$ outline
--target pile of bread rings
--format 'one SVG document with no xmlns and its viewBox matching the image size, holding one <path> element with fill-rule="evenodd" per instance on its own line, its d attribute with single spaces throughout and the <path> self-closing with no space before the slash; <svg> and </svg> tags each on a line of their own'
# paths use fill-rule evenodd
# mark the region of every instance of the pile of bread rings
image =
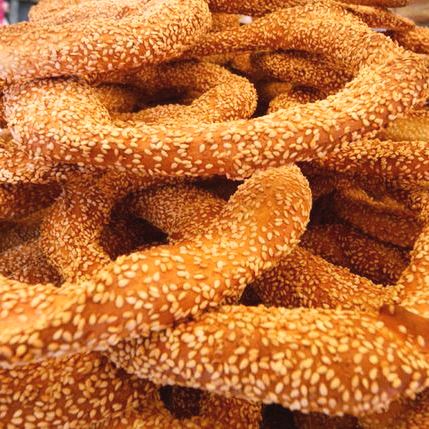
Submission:
<svg viewBox="0 0 429 429">
<path fill-rule="evenodd" d="M 407 5 L 407 0 L 41 0 L 31 9 L 29 22 L 0 28 L 0 199 L 0 428 L 48 429 L 233 428 L 417 429 L 429 427 L 429 42 L 429 31 L 388 9 Z"/>
</svg>

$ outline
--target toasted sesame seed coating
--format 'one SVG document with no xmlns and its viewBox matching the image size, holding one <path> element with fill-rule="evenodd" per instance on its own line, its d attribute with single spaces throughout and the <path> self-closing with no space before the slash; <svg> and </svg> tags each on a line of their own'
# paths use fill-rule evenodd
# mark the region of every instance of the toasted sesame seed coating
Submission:
<svg viewBox="0 0 429 429">
<path fill-rule="evenodd" d="M 385 29 L 393 31 L 407 31 L 415 27 L 415 23 L 411 20 L 395 13 L 384 7 L 375 7 L 363 5 L 343 4 L 346 10 L 363 20 L 369 27 L 377 29 Z"/>
<path fill-rule="evenodd" d="M 422 108 L 424 109 L 415 110 L 411 112 L 403 118 L 399 118 L 389 123 L 388 127 L 380 133 L 384 139 L 388 139 L 396 141 L 407 141 L 408 146 L 415 146 L 418 144 L 414 141 L 425 142 L 425 146 L 420 142 L 420 146 L 426 149 L 425 158 L 426 162 L 429 151 L 427 144 L 429 141 L 429 108 Z M 414 152 L 419 149 L 413 148 Z"/>
<path fill-rule="evenodd" d="M 420 316 L 426 320 L 429 316 L 429 308 L 428 303 L 429 291 L 428 284 L 429 262 L 429 195 L 427 191 L 413 191 L 411 198 L 419 209 L 419 218 L 423 223 L 423 227 L 420 234 L 415 241 L 413 248 L 410 254 L 410 263 L 403 272 L 398 282 L 404 289 L 404 295 L 400 304 L 408 310 Z M 421 338 L 423 344 L 427 343 L 427 327 L 424 327 L 424 333 L 426 339 Z"/>
<path fill-rule="evenodd" d="M 197 391 L 196 389 L 188 389 L 175 386 L 173 388 L 173 408 L 170 400 L 167 407 L 173 416 L 164 410 L 162 404 L 157 396 L 154 398 L 147 398 L 146 402 L 151 403 L 148 407 L 143 416 L 137 416 L 133 427 L 155 428 L 164 428 L 167 424 L 176 428 L 199 428 L 203 427 L 212 428 L 227 429 L 232 427 L 239 429 L 259 429 L 262 418 L 262 404 L 250 402 L 243 399 L 235 398 L 230 398 L 210 393 Z M 180 403 L 175 402 L 176 398 Z"/>
<path fill-rule="evenodd" d="M 166 428 L 181 429 L 225 429 L 232 427 L 239 429 L 249 428 L 254 429 L 260 427 L 255 425 L 245 426 L 247 420 L 234 420 L 226 415 L 228 407 L 234 405 L 237 407 L 232 411 L 237 412 L 239 405 L 243 406 L 244 401 L 237 399 L 220 398 L 216 401 L 212 399 L 208 401 L 209 408 L 202 409 L 200 415 L 186 418 L 179 419 L 172 415 L 165 407 L 160 398 L 157 390 L 153 390 L 150 395 L 146 395 L 145 399 L 140 407 L 139 411 L 134 413 L 129 422 L 126 426 L 119 426 L 129 429 L 162 429 Z M 250 416 L 248 416 L 248 421 L 251 421 Z M 212 395 L 213 399 L 217 396 Z M 238 426 L 234 425 L 238 422 Z"/>
<path fill-rule="evenodd" d="M 179 122 L 186 123 L 209 123 L 248 118 L 255 112 L 257 95 L 253 85 L 245 78 L 238 76 L 215 64 L 204 62 L 186 62 L 174 64 L 164 65 L 153 68 L 144 68 L 127 76 L 120 76 L 117 80 L 131 83 L 147 93 L 163 90 L 191 90 L 200 95 L 188 105 L 159 105 L 155 107 L 144 109 L 136 113 L 125 113 L 112 115 L 113 119 L 124 121 L 124 123 L 116 122 L 117 126 L 129 126 L 136 121 L 141 121 L 147 124 L 170 124 Z M 110 111 L 109 107 L 105 107 Z"/>
<path fill-rule="evenodd" d="M 51 185 L 25 184 L 13 184 L 5 183 L 0 185 L 0 220 L 12 220 L 26 217 L 39 210 L 46 207 L 52 203 L 58 195 L 59 191 L 58 187 L 55 184 Z"/>
<path fill-rule="evenodd" d="M 418 429 L 427 427 L 429 424 L 429 390 L 426 390 L 421 393 L 413 400 L 406 400 L 392 405 L 387 412 L 373 415 L 359 419 L 360 426 L 364 429 L 383 429 L 387 427 L 394 429 Z"/>
<path fill-rule="evenodd" d="M 325 158 L 317 160 L 318 164 L 328 169 L 339 173 L 343 173 L 354 176 L 359 175 L 376 176 L 381 178 L 385 181 L 401 186 L 408 185 L 423 185 L 429 182 L 429 148 L 427 144 L 424 140 L 402 141 L 376 140 L 360 140 L 355 142 L 351 145 L 344 144 L 333 151 Z M 390 131 L 390 125 L 388 129 L 383 133 L 386 133 Z M 415 128 L 413 133 L 419 133 Z M 395 120 L 390 124 L 395 124 Z"/>
<path fill-rule="evenodd" d="M 63 285 L 59 290 L 50 285 L 33 287 L 23 284 L 4 283 L 0 299 L 2 307 L 0 342 L 9 352 L 0 351 L 1 365 L 8 365 L 12 362 L 28 362 L 43 356 L 51 356 L 84 349 L 102 349 L 129 336 L 146 335 L 151 331 L 165 328 L 174 322 L 215 306 L 226 299 L 239 297 L 244 289 L 262 270 L 267 269 L 292 250 L 298 241 L 308 221 L 311 198 L 308 184 L 297 167 L 291 166 L 256 173 L 241 186 L 223 209 L 220 219 L 216 219 L 204 232 L 174 244 L 154 247 L 144 251 L 121 257 L 98 272 L 87 282 Z M 27 343 L 26 338 L 33 333 L 41 341 L 35 346 Z M 23 308 L 27 308 L 25 316 L 26 322 L 15 323 Z"/>
<path fill-rule="evenodd" d="M 83 169 L 77 165 L 61 163 L 54 163 L 40 156 L 31 157 L 25 148 L 19 146 L 17 142 L 13 140 L 9 132 L 0 132 L 0 182 L 10 185 L 23 183 L 44 184 L 49 184 L 53 182 L 62 182 L 68 179 L 71 174 L 72 176 Z M 85 171 L 91 170 L 91 166 L 86 166 Z"/>
<path fill-rule="evenodd" d="M 408 0 L 40 0 L 30 13 L 30 22 L 0 27 L 0 229 L 0 429 L 230 429 L 289 428 L 285 422 L 270 425 L 267 419 L 274 408 L 288 415 L 290 424 L 299 429 L 420 429 L 429 426 L 429 189 L 428 114 L 429 86 L 428 33 L 387 8 L 405 4 Z"/>
<path fill-rule="evenodd" d="M 151 383 L 128 376 L 114 365 L 105 357 L 96 353 L 79 354 L 58 359 L 49 359 L 37 364 L 32 364 L 8 370 L 0 369 L 0 414 L 1 424 L 10 429 L 63 428 L 106 428 L 111 426 L 102 424 L 106 421 L 138 406 L 144 396 L 153 388 Z"/>
<path fill-rule="evenodd" d="M 211 17 L 206 3 L 202 0 L 163 0 L 159 1 L 121 0 L 104 0 L 100 2 L 86 1 L 76 5 L 72 5 L 64 12 L 66 17 L 72 17 L 72 21 L 62 23 L 60 13 L 59 24 L 54 23 L 58 15 L 53 16 L 53 21 L 17 24 L 0 33 L 0 44 L 2 48 L 0 58 L 0 78 L 9 81 L 47 77 L 70 76 L 89 77 L 95 74 L 117 70 L 123 70 L 170 60 L 179 56 L 185 49 L 193 44 L 211 26 Z"/>
<path fill-rule="evenodd" d="M 401 31 L 394 34 L 394 39 L 402 46 L 408 49 L 421 54 L 429 54 L 429 29 L 422 27 L 415 27 L 411 29 L 406 31 Z"/>
<path fill-rule="evenodd" d="M 267 0 L 263 1 L 259 0 L 234 1 L 218 0 L 210 0 L 209 5 L 211 10 L 221 12 L 236 13 L 253 15 L 264 15 L 267 13 L 272 12 L 278 9 L 297 6 L 302 6 L 319 2 L 312 0 Z M 410 0 L 346 0 L 340 3 L 351 4 L 349 3 L 355 4 L 390 7 L 397 7 L 406 5 Z"/>
<path fill-rule="evenodd" d="M 320 413 L 315 413 L 305 414 L 298 412 L 294 412 L 294 423 L 298 429 L 361 429 L 358 423 L 356 418 L 350 416 L 338 417 L 334 416 L 334 417 L 325 415 Z"/>
<path fill-rule="evenodd" d="M 294 87 L 289 90 L 282 93 L 270 101 L 269 106 L 268 112 L 270 113 L 278 111 L 282 109 L 292 108 L 301 104 L 312 103 L 325 97 L 316 89 L 310 88 L 304 88 Z"/>
<path fill-rule="evenodd" d="M 240 14 L 220 13 L 212 13 L 212 26 L 210 29 L 211 32 L 224 31 L 222 30 L 228 29 L 232 27 L 236 27 L 240 26 Z"/>
<path fill-rule="evenodd" d="M 287 82 L 275 81 L 270 80 L 266 81 L 257 82 L 257 89 L 259 100 L 267 103 L 279 95 L 285 92 L 289 92 L 294 87 L 291 83 Z"/>
<path fill-rule="evenodd" d="M 232 306 L 224 306 L 218 312 L 201 315 L 195 320 L 161 332 L 152 334 L 150 338 L 120 344 L 111 350 L 111 358 L 128 372 L 162 383 L 175 383 L 192 387 L 201 387 L 209 391 L 270 403 L 279 403 L 293 410 L 298 409 L 304 412 L 316 411 L 332 415 L 346 413 L 361 415 L 382 410 L 401 395 L 410 397 L 427 386 L 428 361 L 414 344 L 396 335 L 375 317 L 357 311 L 310 309 L 296 309 Z"/>
<path fill-rule="evenodd" d="M 24 243 L 29 240 L 36 239 L 39 235 L 39 230 L 41 218 L 30 218 L 19 219 L 19 221 L 11 222 L 5 222 L 0 224 L 0 234 L 1 238 L 0 243 L 0 252 L 4 252 L 4 251 Z"/>
<path fill-rule="evenodd" d="M 320 256 L 333 264 L 348 268 L 354 273 L 368 278 L 376 283 L 387 284 L 393 284 L 397 282 L 401 274 L 409 263 L 409 258 L 406 252 L 392 245 L 380 242 L 364 234 L 358 230 L 348 225 L 340 224 L 328 224 L 330 225 L 313 226 L 307 229 L 301 240 L 301 245 L 313 253 Z"/>
<path fill-rule="evenodd" d="M 264 304 L 293 308 L 297 307 L 322 308 L 338 308 L 377 312 L 382 305 L 393 301 L 397 296 L 394 288 L 385 288 L 380 285 L 373 284 L 370 280 L 351 273 L 347 268 L 338 267 L 311 253 L 302 248 L 296 248 L 291 254 L 284 258 L 274 267 L 263 272 L 252 285 Z"/>
<path fill-rule="evenodd" d="M 352 4 L 356 4 L 373 6 L 390 7 L 399 7 L 407 5 L 410 1 L 411 0 L 342 0 L 343 3 Z"/>
<path fill-rule="evenodd" d="M 255 54 L 252 58 L 252 62 L 256 68 L 269 77 L 280 81 L 291 82 L 296 85 L 300 85 L 314 87 L 329 93 L 334 93 L 344 86 L 352 77 L 340 69 L 331 65 L 318 56 L 309 54 L 301 51 L 289 51 L 291 52 Z"/>
<path fill-rule="evenodd" d="M 232 397 L 230 398 L 205 392 L 203 393 L 200 405 L 200 415 L 203 416 L 211 417 L 220 423 L 224 425 L 225 428 L 232 427 L 239 429 L 259 429 L 262 418 L 261 409 L 263 404 L 250 402 L 242 399 Z"/>
<path fill-rule="evenodd" d="M 372 32 L 362 23 L 338 9 L 316 6 L 306 9 L 288 9 L 260 19 L 233 32 L 212 33 L 214 37 L 225 40 L 225 46 L 234 46 L 233 36 L 239 41 L 240 49 L 244 49 L 263 33 L 262 43 L 272 45 L 274 36 L 280 34 L 283 46 L 291 48 L 302 47 L 301 42 L 312 49 L 308 35 L 311 30 L 311 19 L 295 19 L 297 14 L 315 16 L 314 24 L 321 33 L 320 41 L 323 53 L 340 62 L 354 45 L 362 47 L 348 64 L 353 73 L 360 70 L 354 80 L 336 95 L 320 102 L 283 110 L 256 119 L 172 127 L 167 125 L 114 127 L 107 113 L 94 99 L 90 87 L 75 81 L 43 81 L 11 86 L 5 92 L 6 118 L 17 140 L 33 154 L 42 154 L 63 161 L 81 162 L 103 166 L 119 166 L 135 172 L 151 174 L 206 176 L 216 174 L 226 174 L 232 177 L 247 177 L 257 169 L 280 165 L 297 159 L 304 160 L 320 156 L 337 145 L 340 139 L 355 139 L 368 131 L 379 128 L 388 119 L 393 119 L 419 101 L 426 84 L 426 65 L 421 58 L 396 46 L 384 36 Z M 221 44 L 202 41 L 198 46 L 198 55 L 213 53 L 205 50 L 205 46 L 216 47 L 217 52 L 221 50 Z M 80 122 L 79 133 L 69 133 L 71 120 L 75 124 L 78 117 L 86 119 Z M 353 34 L 350 47 L 343 45 L 342 33 Z M 327 28 L 320 23 L 323 16 L 327 18 Z M 337 33 L 335 40 L 331 40 L 332 33 Z M 58 109 L 65 113 L 59 117 Z"/>
<path fill-rule="evenodd" d="M 31 284 L 46 283 L 52 283 L 58 285 L 62 283 L 62 278 L 56 269 L 51 265 L 40 247 L 38 240 L 31 240 L 5 251 L 0 254 L 0 273 L 4 276 L 22 282 Z"/>
<path fill-rule="evenodd" d="M 57 268 L 66 282 L 73 282 L 90 278 L 102 267 L 110 262 L 108 249 L 103 249 L 101 239 L 104 229 L 109 222 L 112 208 L 118 200 L 134 190 L 150 186 L 154 183 L 154 178 L 137 177 L 121 173 L 112 172 L 95 174 L 91 172 L 73 176 L 65 185 L 61 195 L 52 206 L 43 220 L 41 230 L 39 245 L 52 265 Z"/>
<path fill-rule="evenodd" d="M 217 0 L 209 0 L 209 9 L 215 12 L 234 13 L 255 16 L 263 15 L 281 8 L 310 4 L 314 2 L 313 0 L 249 0 L 239 1 Z"/>
<path fill-rule="evenodd" d="M 396 208 L 391 209 L 385 205 L 370 205 L 365 202 L 355 198 L 355 195 L 351 192 L 344 192 L 344 190 L 336 193 L 334 198 L 335 210 L 339 217 L 371 236 L 386 243 L 390 243 L 403 248 L 411 248 L 415 241 L 422 231 L 422 223 L 413 216 L 406 212 L 398 213 Z"/>
<path fill-rule="evenodd" d="M 220 217 L 225 206 L 226 202 L 222 199 L 214 196 L 208 192 L 186 184 L 179 184 L 174 186 L 165 186 L 155 187 L 134 194 L 127 201 L 128 210 L 137 216 L 145 219 L 158 228 L 165 232 L 168 236 L 170 242 L 176 240 L 191 239 L 197 234 L 202 234 L 209 228 L 216 218 Z"/>
</svg>

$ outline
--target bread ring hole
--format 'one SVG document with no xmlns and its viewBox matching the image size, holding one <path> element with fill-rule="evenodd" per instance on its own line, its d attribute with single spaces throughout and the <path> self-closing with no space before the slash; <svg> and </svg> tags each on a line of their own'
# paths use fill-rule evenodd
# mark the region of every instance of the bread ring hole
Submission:
<svg viewBox="0 0 429 429">
<path fill-rule="evenodd" d="M 168 242 L 167 236 L 164 232 L 157 228 L 147 221 L 125 211 L 119 202 L 112 211 L 110 218 L 110 222 L 105 226 L 101 235 L 101 243 L 103 248 L 113 261 L 119 256 L 129 254 L 143 247 L 150 247 L 155 245 L 164 244 Z"/>
</svg>

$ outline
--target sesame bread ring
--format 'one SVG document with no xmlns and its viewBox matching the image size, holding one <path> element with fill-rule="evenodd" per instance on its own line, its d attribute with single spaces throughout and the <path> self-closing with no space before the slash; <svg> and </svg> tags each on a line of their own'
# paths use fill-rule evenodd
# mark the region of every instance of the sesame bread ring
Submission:
<svg viewBox="0 0 429 429">
<path fill-rule="evenodd" d="M 177 321 L 219 304 L 229 297 L 239 297 L 246 286 L 263 270 L 273 265 L 295 246 L 308 221 L 311 198 L 308 184 L 297 167 L 292 166 L 258 172 L 241 185 L 225 206 L 219 219 L 215 219 L 202 233 L 170 245 L 158 246 L 120 258 L 99 271 L 89 281 L 65 285 L 58 289 L 51 285 L 32 286 L 5 281 L 1 286 L 0 301 L 5 311 L 1 313 L 0 356 L 1 365 L 30 362 L 44 357 L 95 348 L 101 350 L 127 337 L 147 334 L 151 331 L 162 329 Z M 25 321 L 17 322 L 23 308 L 27 308 Z M 27 343 L 28 335 L 33 335 L 41 341 Z"/>
<path fill-rule="evenodd" d="M 426 108 L 418 109 L 412 111 L 406 116 L 402 118 L 399 118 L 389 123 L 386 129 L 381 132 L 381 137 L 388 140 L 399 141 L 407 141 L 407 146 L 416 146 L 418 142 L 422 142 L 419 144 L 426 149 L 426 160 L 429 155 L 429 149 L 428 145 L 429 141 L 429 109 L 427 106 Z M 414 151 L 418 151 L 418 149 L 414 147 Z"/>
<path fill-rule="evenodd" d="M 252 64 L 263 73 L 271 78 L 304 86 L 314 87 L 328 94 L 334 93 L 344 86 L 351 78 L 350 75 L 335 67 L 325 61 L 319 56 L 300 51 L 276 53 L 262 53 L 252 56 Z"/>
<path fill-rule="evenodd" d="M 206 2 L 202 0 L 145 0 L 104 0 L 96 2 L 90 0 L 71 5 L 59 14 L 55 14 L 53 23 L 33 22 L 15 25 L 0 33 L 1 58 L 0 77 L 6 81 L 28 80 L 41 77 L 77 76 L 86 78 L 96 74 L 113 70 L 122 71 L 149 64 L 155 64 L 178 57 L 188 47 L 197 41 L 210 27 L 211 17 Z M 72 22 L 55 23 L 63 14 L 71 18 Z"/>
<path fill-rule="evenodd" d="M 399 141 L 372 139 L 363 139 L 350 144 L 344 144 L 335 149 L 325 158 L 317 160 L 317 164 L 331 171 L 353 177 L 358 176 L 365 176 L 376 177 L 395 186 L 429 186 L 429 171 L 428 167 L 429 151 L 428 144 L 424 141 Z M 393 124 L 407 121 L 402 119 L 392 122 L 392 134 L 394 128 Z M 410 132 L 418 133 L 417 129 L 413 128 Z M 415 125 L 419 124 L 417 117 Z M 412 118 L 409 125 L 413 124 Z M 389 124 L 388 130 L 391 129 Z"/>
<path fill-rule="evenodd" d="M 72 427 L 77 429 L 100 428 L 114 428 L 108 425 L 110 419 L 120 417 L 138 407 L 142 400 L 153 388 L 153 384 L 127 375 L 99 353 L 81 353 L 77 355 L 54 359 L 48 359 L 42 362 L 8 370 L 0 369 L 1 390 L 0 395 L 1 422 L 4 427 L 15 428 L 61 428 Z"/>
<path fill-rule="evenodd" d="M 200 315 L 193 321 L 153 334 L 147 338 L 119 344 L 111 349 L 109 357 L 129 373 L 163 384 L 168 383 L 203 389 L 223 395 L 240 397 L 249 400 L 280 404 L 293 410 L 299 409 L 303 412 L 320 412 L 331 415 L 351 414 L 358 416 L 382 410 L 399 397 L 410 397 L 427 388 L 429 365 L 426 356 L 413 342 L 394 333 L 376 317 L 364 312 L 340 310 L 268 308 L 264 307 L 224 306 L 220 310 Z"/>
<path fill-rule="evenodd" d="M 408 49 L 421 54 L 429 54 L 429 29 L 424 27 L 415 27 L 409 30 L 394 33 L 393 38 L 402 46 Z"/>
<path fill-rule="evenodd" d="M 70 282 L 80 281 L 91 276 L 111 261 L 106 249 L 102 247 L 101 238 L 104 228 L 109 222 L 111 211 L 115 203 L 130 192 L 152 185 L 154 180 L 118 173 L 110 172 L 96 175 L 86 174 L 77 175 L 65 184 L 61 195 L 52 206 L 43 220 L 41 230 L 39 245 L 53 266 L 57 268 L 65 281 Z"/>
<path fill-rule="evenodd" d="M 285 9 L 229 32 L 209 33 L 193 51 L 196 56 L 237 49 L 261 48 L 307 48 L 344 64 L 355 77 L 344 89 L 326 100 L 282 110 L 259 118 L 208 124 L 192 124 L 172 127 L 167 125 L 150 126 L 144 125 L 114 127 L 105 109 L 95 102 L 90 86 L 71 80 L 44 80 L 9 87 L 5 93 L 5 115 L 14 137 L 30 151 L 41 153 L 56 160 L 79 162 L 104 166 L 112 165 L 124 167 L 133 172 L 151 174 L 204 176 L 219 174 L 237 178 L 248 177 L 257 169 L 280 165 L 297 160 L 306 160 L 322 156 L 342 141 L 359 139 L 365 133 L 372 132 L 399 114 L 403 114 L 420 101 L 425 87 L 427 66 L 422 58 L 399 47 L 383 35 L 373 32 L 365 25 L 339 8 L 319 6 Z M 65 133 L 71 123 L 79 125 L 77 133 Z M 359 46 L 354 55 L 348 55 L 353 46 Z"/>
<path fill-rule="evenodd" d="M 139 121 L 149 124 L 168 124 L 180 122 L 187 123 L 207 123 L 249 118 L 254 112 L 256 108 L 257 94 L 252 84 L 245 78 L 236 75 L 221 66 L 205 62 L 183 62 L 143 68 L 137 72 L 122 76 L 111 76 L 109 80 L 116 80 L 120 83 L 127 83 L 136 87 L 148 97 L 152 95 L 156 97 L 157 93 L 165 90 L 178 92 L 191 91 L 195 97 L 189 105 L 175 104 L 161 105 L 144 109 L 136 113 L 111 114 L 117 126 L 129 127 L 133 125 L 138 126 Z M 109 112 L 113 112 L 104 101 L 104 96 L 99 99 Z"/>
<path fill-rule="evenodd" d="M 111 350 L 111 358 L 128 372 L 161 383 L 176 383 L 190 387 L 196 387 L 254 400 L 279 403 L 287 407 L 305 412 L 321 412 L 328 415 L 341 415 L 345 413 L 360 416 L 383 411 L 393 402 L 413 397 L 428 388 L 427 324 L 422 318 L 428 315 L 428 289 L 426 284 L 428 235 L 424 232 L 416 243 L 410 264 L 398 281 L 398 292 L 401 296 L 401 307 L 395 305 L 393 313 L 385 311 L 391 306 L 384 306 L 381 313 L 353 310 L 292 309 L 253 307 L 223 307 L 219 312 L 197 316 L 196 320 L 141 339 L 119 344 Z M 427 192 L 410 196 L 413 209 L 419 209 L 422 220 L 428 222 L 429 198 Z M 280 371 L 273 368 L 273 357 L 277 355 L 278 346 Z M 278 324 L 282 319 L 281 313 L 285 318 L 285 333 Z M 284 340 L 275 339 L 270 343 L 270 332 Z M 299 339 L 292 334 L 292 329 L 301 334 Z M 251 350 L 254 354 L 252 359 L 246 350 Z M 211 355 L 204 344 L 210 344 Z M 300 362 L 297 368 L 292 362 Z M 301 389 L 304 383 L 308 389 Z M 264 318 L 269 315 L 269 322 Z M 320 330 L 319 336 L 314 332 Z"/>
<path fill-rule="evenodd" d="M 386 243 L 390 243 L 403 248 L 411 248 L 422 230 L 422 222 L 410 213 L 405 210 L 398 210 L 382 204 L 377 204 L 377 201 L 373 204 L 363 201 L 359 198 L 361 194 L 355 189 L 344 190 L 345 189 L 336 192 L 334 200 L 335 211 L 340 218 L 354 226 L 370 236 Z"/>
<path fill-rule="evenodd" d="M 298 246 L 291 254 L 284 258 L 274 267 L 263 272 L 252 285 L 264 304 L 269 306 L 322 308 L 338 308 L 377 312 L 382 305 L 391 302 L 397 297 L 394 288 L 385 288 L 381 285 L 374 284 L 370 280 L 352 273 L 346 268 L 336 266 Z"/>
<path fill-rule="evenodd" d="M 329 224 L 323 225 L 313 226 L 307 229 L 301 240 L 301 246 L 305 248 L 314 254 L 320 256 L 333 264 L 348 268 L 354 273 L 368 278 L 376 283 L 389 284 L 393 284 L 397 282 L 401 274 L 410 262 L 406 252 L 394 246 L 380 242 L 345 224 Z"/>
</svg>

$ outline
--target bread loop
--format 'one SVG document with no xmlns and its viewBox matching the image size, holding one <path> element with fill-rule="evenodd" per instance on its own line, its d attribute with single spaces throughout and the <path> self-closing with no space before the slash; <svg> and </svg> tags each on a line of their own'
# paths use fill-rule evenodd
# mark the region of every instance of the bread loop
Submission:
<svg viewBox="0 0 429 429">
<path fill-rule="evenodd" d="M 104 0 L 96 2 L 89 0 L 72 4 L 64 11 L 57 11 L 45 21 L 25 23 L 12 26 L 0 34 L 1 56 L 0 78 L 8 82 L 50 77 L 71 76 L 86 78 L 105 72 L 134 69 L 144 65 L 155 64 L 177 58 L 185 49 L 193 44 L 207 31 L 211 24 L 211 18 L 206 2 L 202 0 L 151 0 L 147 1 L 133 0 Z"/>
<path fill-rule="evenodd" d="M 1 296 L 9 310 L 2 314 L 0 342 L 3 346 L 0 353 L 1 365 L 8 366 L 13 363 L 26 363 L 45 357 L 88 349 L 103 349 L 131 335 L 147 335 L 150 331 L 164 328 L 177 321 L 217 305 L 230 297 L 240 296 L 246 284 L 292 249 L 297 242 L 307 223 L 311 199 L 307 183 L 297 167 L 284 167 L 255 174 L 242 185 L 223 209 L 220 219 L 216 219 L 202 233 L 170 245 L 158 246 L 120 258 L 99 271 L 89 281 L 64 285 L 60 290 L 50 285 L 34 287 L 6 281 Z M 26 322 L 15 323 L 22 307 L 28 308 Z M 33 335 L 40 339 L 35 346 L 27 343 L 26 335 Z M 62 329 L 70 333 L 56 340 L 55 333 Z M 96 325 L 85 323 L 86 318 L 98 321 Z M 45 296 L 42 304 L 35 296 Z M 9 343 L 12 337 L 17 339 L 18 343 Z"/>
<path fill-rule="evenodd" d="M 232 50 L 254 48 L 304 48 L 325 55 L 330 59 L 347 65 L 347 71 L 357 76 L 342 91 L 324 101 L 282 110 L 256 119 L 171 127 L 167 125 L 151 126 L 140 124 L 136 126 L 114 126 L 107 114 L 94 100 L 90 87 L 74 81 L 42 81 L 12 86 L 5 93 L 6 118 L 15 138 L 30 150 L 58 160 L 127 168 L 132 172 L 148 174 L 205 176 L 222 173 L 235 178 L 248 177 L 257 169 L 280 165 L 297 160 L 313 159 L 324 155 L 342 140 L 355 140 L 364 134 L 376 130 L 388 120 L 406 112 L 421 99 L 426 83 L 426 65 L 422 58 L 401 49 L 382 35 L 375 33 L 340 8 L 314 6 L 310 7 L 286 9 L 267 16 L 237 30 L 209 34 L 191 53 L 198 56 Z M 83 118 L 75 135 L 64 132 L 76 118 Z M 321 36 L 316 40 L 307 36 L 314 30 Z M 349 57 L 350 49 L 356 54 Z M 37 125 L 32 118 L 38 118 Z"/>
</svg>

